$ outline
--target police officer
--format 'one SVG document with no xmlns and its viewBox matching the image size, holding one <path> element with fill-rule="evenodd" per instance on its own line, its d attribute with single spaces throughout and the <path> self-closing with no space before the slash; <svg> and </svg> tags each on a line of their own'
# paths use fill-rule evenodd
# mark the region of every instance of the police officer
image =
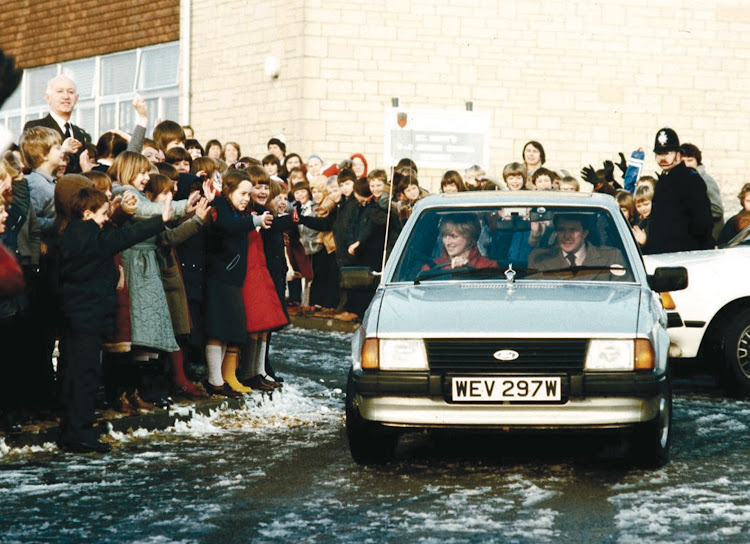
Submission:
<svg viewBox="0 0 750 544">
<path fill-rule="evenodd" d="M 666 127 L 657 132 L 654 149 L 655 159 L 662 171 L 655 188 L 650 219 L 650 229 L 644 252 L 649 254 L 674 252 L 713 248 L 715 244 L 712 235 L 713 220 L 711 213 L 711 206 L 705 183 L 697 171 L 686 166 L 681 159 L 682 149 L 675 131 Z"/>
</svg>

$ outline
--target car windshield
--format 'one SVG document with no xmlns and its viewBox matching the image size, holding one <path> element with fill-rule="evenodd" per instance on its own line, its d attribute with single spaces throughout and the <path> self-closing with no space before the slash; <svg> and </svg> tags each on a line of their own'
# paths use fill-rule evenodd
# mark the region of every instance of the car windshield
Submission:
<svg viewBox="0 0 750 544">
<path fill-rule="evenodd" d="M 729 248 L 737 246 L 745 246 L 750 245 L 750 225 L 736 235 L 728 242 L 722 246 L 719 247 L 723 248 Z"/>
<path fill-rule="evenodd" d="M 434 281 L 459 280 L 464 281 L 542 279 L 608 281 L 633 281 L 633 274 L 623 249 L 623 243 L 609 210 L 596 208 L 579 208 L 567 206 L 485 207 L 474 208 L 426 209 L 421 213 L 396 266 L 393 281 L 418 283 Z"/>
</svg>

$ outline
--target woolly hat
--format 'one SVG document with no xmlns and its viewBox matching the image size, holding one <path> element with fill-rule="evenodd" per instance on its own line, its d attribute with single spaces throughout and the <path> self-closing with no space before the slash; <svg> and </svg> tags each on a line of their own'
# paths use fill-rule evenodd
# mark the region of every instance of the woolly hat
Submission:
<svg viewBox="0 0 750 544">
<path fill-rule="evenodd" d="M 325 165 L 325 162 L 321 156 L 317 154 L 311 154 L 307 159 L 305 162 L 306 164 L 309 163 L 310 160 L 314 158 L 318 159 L 321 163 L 321 165 Z"/>
<path fill-rule="evenodd" d="M 659 130 L 655 138 L 655 142 L 654 153 L 658 154 L 662 154 L 674 151 L 682 151 L 678 137 L 675 131 L 667 127 L 665 127 Z"/>
</svg>

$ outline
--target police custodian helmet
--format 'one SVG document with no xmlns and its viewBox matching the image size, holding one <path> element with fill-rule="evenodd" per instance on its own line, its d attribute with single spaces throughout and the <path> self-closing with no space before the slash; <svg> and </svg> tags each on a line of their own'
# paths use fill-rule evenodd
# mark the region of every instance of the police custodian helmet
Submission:
<svg viewBox="0 0 750 544">
<path fill-rule="evenodd" d="M 673 151 L 683 151 L 680 145 L 679 139 L 675 131 L 667 127 L 664 127 L 658 131 L 655 140 L 654 153 L 659 154 L 664 154 Z"/>
</svg>

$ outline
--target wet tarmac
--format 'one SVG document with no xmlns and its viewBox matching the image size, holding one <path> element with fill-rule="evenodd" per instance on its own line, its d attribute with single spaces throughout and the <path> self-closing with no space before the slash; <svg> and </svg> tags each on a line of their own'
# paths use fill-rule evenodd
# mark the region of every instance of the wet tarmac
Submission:
<svg viewBox="0 0 750 544">
<path fill-rule="evenodd" d="M 77 455 L 62 453 L 51 443 L 17 447 L 0 440 L 0 542 L 142 542 L 146 543 L 321 542 L 682 542 L 747 542 L 750 534 L 750 471 L 745 460 L 750 452 L 750 401 L 726 398 L 709 375 L 691 372 L 676 376 L 674 438 L 670 463 L 659 470 L 634 469 L 624 462 L 621 441 L 584 436 L 522 437 L 415 433 L 401 439 L 395 463 L 380 468 L 361 468 L 350 459 L 344 431 L 343 392 L 349 360 L 349 335 L 292 328 L 278 335 L 272 354 L 278 370 L 286 377 L 286 387 L 272 396 L 252 394 L 244 403 L 219 403 L 198 412 L 181 406 L 179 421 L 158 429 L 113 427 L 107 437 L 115 447 L 109 455 Z"/>
</svg>

